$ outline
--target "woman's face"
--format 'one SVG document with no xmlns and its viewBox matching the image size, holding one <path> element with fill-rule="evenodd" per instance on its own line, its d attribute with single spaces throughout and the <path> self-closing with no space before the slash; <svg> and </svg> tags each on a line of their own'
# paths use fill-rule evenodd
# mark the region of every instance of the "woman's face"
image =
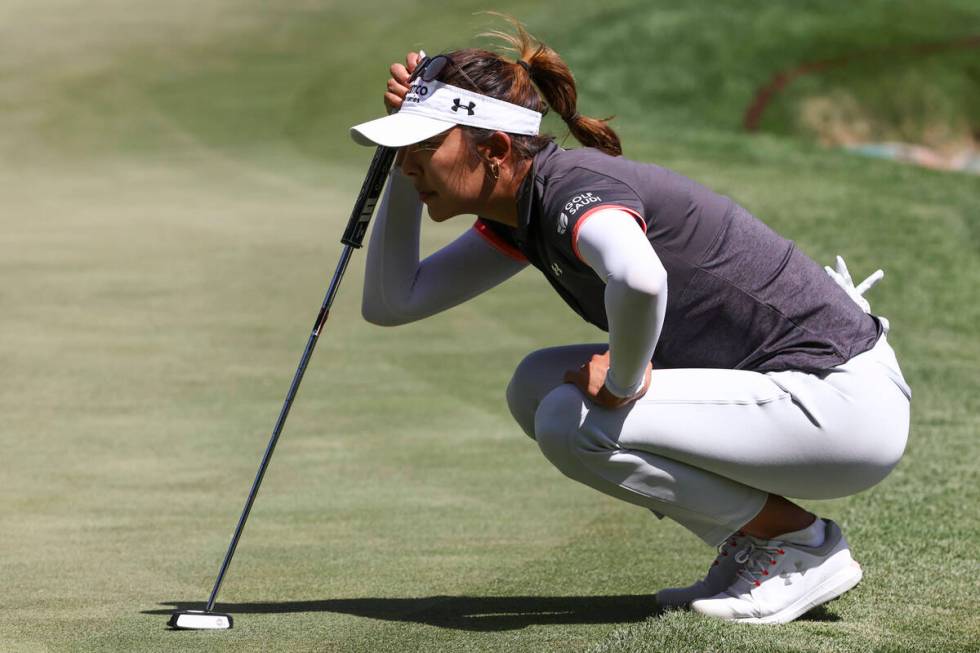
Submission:
<svg viewBox="0 0 980 653">
<path fill-rule="evenodd" d="M 424 142 L 399 149 L 396 162 L 403 174 L 409 177 L 427 208 L 432 221 L 440 222 L 460 214 L 478 214 L 493 188 L 489 184 L 482 160 L 471 152 L 460 127 L 454 127 L 448 131 Z"/>
</svg>

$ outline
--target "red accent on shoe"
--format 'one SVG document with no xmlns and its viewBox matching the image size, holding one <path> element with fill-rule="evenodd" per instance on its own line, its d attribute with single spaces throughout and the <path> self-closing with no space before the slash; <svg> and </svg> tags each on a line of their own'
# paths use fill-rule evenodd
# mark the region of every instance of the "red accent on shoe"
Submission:
<svg viewBox="0 0 980 653">
<path fill-rule="evenodd" d="M 780 554 L 785 554 L 785 551 L 782 549 L 778 549 L 777 553 L 778 552 Z"/>
<path fill-rule="evenodd" d="M 761 582 L 756 580 L 757 581 L 754 581 L 755 586 L 757 587 L 761 586 Z"/>
<path fill-rule="evenodd" d="M 763 575 L 768 576 L 769 574 L 768 570 L 763 570 Z"/>
</svg>

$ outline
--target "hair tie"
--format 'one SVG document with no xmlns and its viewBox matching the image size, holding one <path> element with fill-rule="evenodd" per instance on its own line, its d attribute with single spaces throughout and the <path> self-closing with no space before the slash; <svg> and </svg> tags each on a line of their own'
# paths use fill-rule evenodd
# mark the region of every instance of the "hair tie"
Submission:
<svg viewBox="0 0 980 653">
<path fill-rule="evenodd" d="M 572 115 L 564 118 L 565 122 L 573 122 L 580 118 L 582 118 L 581 117 L 580 113 L 576 110 Z"/>
<path fill-rule="evenodd" d="M 531 68 L 529 64 L 525 61 L 523 59 L 519 59 L 515 62 L 519 65 L 524 68 L 527 72 L 529 75 L 531 72 Z"/>
</svg>

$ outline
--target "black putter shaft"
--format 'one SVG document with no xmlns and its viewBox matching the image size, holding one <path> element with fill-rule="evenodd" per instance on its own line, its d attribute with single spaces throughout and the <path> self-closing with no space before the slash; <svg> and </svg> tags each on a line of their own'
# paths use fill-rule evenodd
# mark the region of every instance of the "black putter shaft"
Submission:
<svg viewBox="0 0 980 653">
<path fill-rule="evenodd" d="M 375 154 L 341 241 L 345 246 L 298 367 L 294 376 L 250 491 L 230 544 L 225 556 L 205 609 L 209 613 L 213 611 L 218 592 L 235 551 L 258 491 L 319 336 L 328 317 L 331 306 L 354 249 L 360 248 L 369 223 L 396 153 L 394 148 L 378 147 Z"/>
</svg>

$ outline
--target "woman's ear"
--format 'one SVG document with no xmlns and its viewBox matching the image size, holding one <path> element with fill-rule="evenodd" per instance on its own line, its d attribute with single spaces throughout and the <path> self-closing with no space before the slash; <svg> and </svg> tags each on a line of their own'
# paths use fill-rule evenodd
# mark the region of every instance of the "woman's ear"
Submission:
<svg viewBox="0 0 980 653">
<path fill-rule="evenodd" d="M 499 165 L 510 158 L 512 151 L 512 141 L 510 136 L 506 132 L 497 131 L 484 141 L 477 146 L 479 152 L 482 159 L 489 163 L 495 163 Z"/>
</svg>

